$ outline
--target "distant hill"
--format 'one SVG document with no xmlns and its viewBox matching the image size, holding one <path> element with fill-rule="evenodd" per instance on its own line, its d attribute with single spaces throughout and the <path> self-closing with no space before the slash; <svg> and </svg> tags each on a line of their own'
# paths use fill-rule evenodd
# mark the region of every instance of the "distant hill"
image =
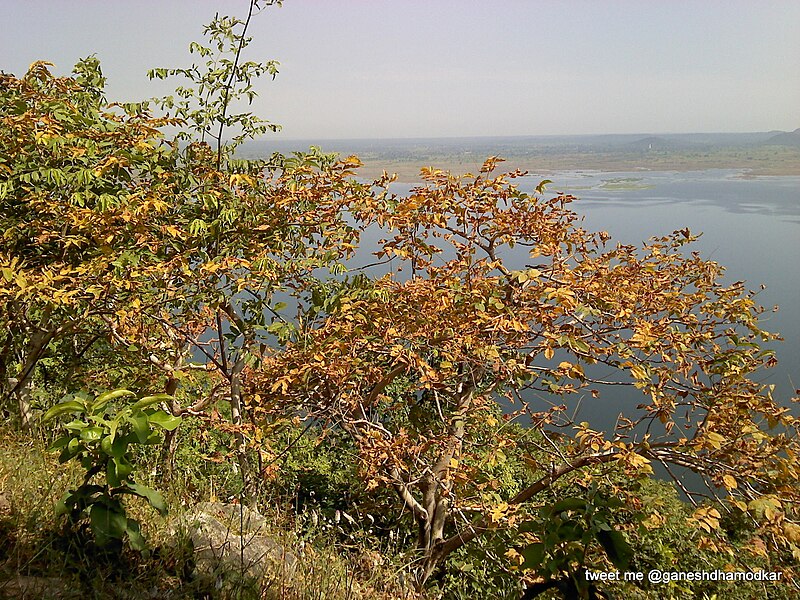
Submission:
<svg viewBox="0 0 800 600">
<path fill-rule="evenodd" d="M 800 147 L 800 127 L 791 132 L 782 132 L 775 135 L 762 142 L 761 145 L 778 145 L 785 146 Z"/>
</svg>

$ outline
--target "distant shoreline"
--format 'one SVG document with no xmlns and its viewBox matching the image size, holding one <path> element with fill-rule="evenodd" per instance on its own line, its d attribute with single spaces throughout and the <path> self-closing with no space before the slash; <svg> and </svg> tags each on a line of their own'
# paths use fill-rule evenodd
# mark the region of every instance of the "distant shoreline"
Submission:
<svg viewBox="0 0 800 600">
<path fill-rule="evenodd" d="M 399 182 L 420 182 L 420 168 L 429 166 L 459 174 L 478 172 L 485 158 L 493 155 L 502 156 L 506 161 L 496 166 L 499 171 L 524 170 L 535 176 L 567 171 L 631 172 L 698 171 L 713 169 L 740 169 L 745 177 L 772 176 L 800 176 L 800 129 L 792 132 L 767 132 L 743 134 L 683 134 L 652 136 L 628 135 L 585 136 L 466 138 L 376 140 L 330 140 L 318 142 L 262 139 L 243 146 L 241 156 L 245 158 L 265 158 L 274 152 L 287 153 L 317 145 L 324 152 L 337 152 L 340 156 L 357 155 L 364 164 L 357 172 L 364 179 L 378 178 L 384 171 L 397 174 Z"/>
<path fill-rule="evenodd" d="M 800 152 L 781 152 L 776 156 L 770 156 L 765 153 L 754 153 L 749 156 L 728 156 L 712 153 L 707 157 L 687 156 L 680 153 L 662 153 L 636 156 L 624 155 L 581 154 L 509 157 L 497 165 L 498 173 L 519 169 L 534 175 L 544 176 L 557 172 L 580 170 L 606 172 L 625 172 L 702 171 L 712 169 L 739 169 L 743 171 L 742 178 L 765 176 L 800 176 Z M 358 176 L 367 179 L 375 179 L 384 172 L 397 174 L 399 182 L 411 183 L 420 181 L 420 169 L 429 166 L 456 174 L 477 173 L 480 169 L 483 160 L 471 160 L 464 157 L 441 156 L 418 159 L 389 160 L 380 158 L 361 157 L 365 165 L 358 169 Z"/>
</svg>

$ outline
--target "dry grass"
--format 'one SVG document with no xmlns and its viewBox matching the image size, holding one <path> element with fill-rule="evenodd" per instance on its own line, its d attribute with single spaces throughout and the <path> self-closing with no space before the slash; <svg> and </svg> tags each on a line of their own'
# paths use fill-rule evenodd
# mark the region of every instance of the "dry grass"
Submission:
<svg viewBox="0 0 800 600">
<path fill-rule="evenodd" d="M 363 598 L 386 600 L 416 597 L 398 584 L 397 569 L 390 560 L 371 549 L 342 550 L 326 535 L 295 531 L 290 516 L 277 510 L 261 510 L 268 520 L 267 533 L 295 554 L 298 559 L 293 574 L 274 572 L 260 582 L 237 580 L 234 574 L 221 572 L 209 577 L 194 574 L 190 544 L 183 538 L 170 533 L 170 526 L 185 508 L 202 499 L 185 497 L 178 488 L 164 490 L 173 510 L 168 518 L 161 517 L 142 502 L 128 501 L 129 514 L 139 520 L 153 550 L 142 555 L 125 548 L 107 549 L 96 547 L 87 529 L 69 530 L 55 517 L 54 505 L 70 488 L 79 485 L 83 470 L 76 464 L 59 465 L 55 455 L 46 452 L 45 443 L 18 434 L 3 432 L 0 436 L 0 567 L 0 598 L 57 598 L 62 600 L 98 598 L 141 599 L 181 599 L 185 598 L 291 600 L 351 600 Z"/>
</svg>

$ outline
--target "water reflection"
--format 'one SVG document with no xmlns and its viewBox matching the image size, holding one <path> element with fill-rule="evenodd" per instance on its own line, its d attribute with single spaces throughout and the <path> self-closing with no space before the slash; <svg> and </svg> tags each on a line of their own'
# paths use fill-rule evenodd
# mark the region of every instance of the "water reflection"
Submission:
<svg viewBox="0 0 800 600">
<path fill-rule="evenodd" d="M 739 214 L 771 214 L 795 224 L 800 223 L 800 176 L 749 177 L 742 170 L 709 170 L 688 173 L 682 172 L 566 172 L 547 176 L 554 181 L 553 188 L 579 196 L 586 207 L 598 202 L 607 205 L 627 206 L 633 202 L 645 204 L 673 203 L 686 203 L 715 206 L 727 212 Z M 531 189 L 542 177 L 528 177 Z"/>
</svg>

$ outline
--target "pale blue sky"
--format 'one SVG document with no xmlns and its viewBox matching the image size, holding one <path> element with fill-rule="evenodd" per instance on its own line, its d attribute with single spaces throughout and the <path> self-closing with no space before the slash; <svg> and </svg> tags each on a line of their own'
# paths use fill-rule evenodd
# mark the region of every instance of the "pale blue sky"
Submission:
<svg viewBox="0 0 800 600">
<path fill-rule="evenodd" d="M 548 0 L 285 0 L 283 7 L 268 8 L 253 20 L 250 32 L 255 38 L 246 59 L 278 59 L 281 63 L 279 78 L 259 86 L 263 96 L 253 105 L 256 113 L 283 125 L 282 139 L 571 134 L 590 133 L 645 133 L 791 130 L 800 127 L 800 3 L 795 0 L 673 0 L 563 1 Z M 148 67 L 188 65 L 188 42 L 201 39 L 202 26 L 216 13 L 245 15 L 248 0 L 134 0 L 1 0 L 0 69 L 20 75 L 38 58 L 56 63 L 58 73 L 67 73 L 77 58 L 96 52 L 109 80 L 109 96 L 116 100 L 135 100 L 168 90 L 145 79 Z"/>
</svg>

